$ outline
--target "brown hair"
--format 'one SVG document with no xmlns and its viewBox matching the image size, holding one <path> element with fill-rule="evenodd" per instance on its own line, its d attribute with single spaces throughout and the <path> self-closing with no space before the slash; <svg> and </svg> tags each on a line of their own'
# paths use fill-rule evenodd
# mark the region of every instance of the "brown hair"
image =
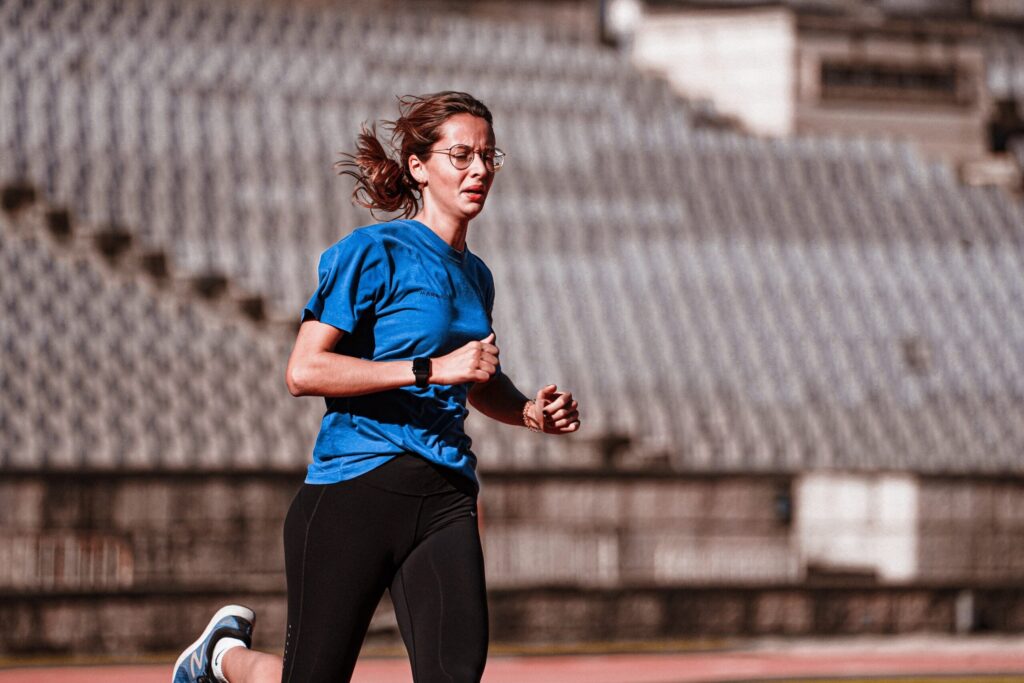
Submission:
<svg viewBox="0 0 1024 683">
<path fill-rule="evenodd" d="M 389 154 L 377 136 L 375 123 L 368 126 L 364 123 L 357 139 L 357 148 L 354 154 L 345 153 L 335 166 L 341 169 L 338 174 L 352 176 L 357 181 L 353 193 L 353 202 L 372 211 L 400 212 L 401 217 L 411 217 L 418 212 L 421 198 L 419 185 L 408 171 L 408 157 L 415 155 L 425 162 L 430 156 L 430 149 L 441 136 L 441 126 L 454 114 L 467 113 L 484 119 L 493 127 L 492 115 L 485 105 L 465 92 L 445 91 L 428 95 L 398 97 L 400 116 L 396 121 L 383 121 L 383 126 L 391 130 L 390 147 L 400 156 L 397 160 Z"/>
</svg>

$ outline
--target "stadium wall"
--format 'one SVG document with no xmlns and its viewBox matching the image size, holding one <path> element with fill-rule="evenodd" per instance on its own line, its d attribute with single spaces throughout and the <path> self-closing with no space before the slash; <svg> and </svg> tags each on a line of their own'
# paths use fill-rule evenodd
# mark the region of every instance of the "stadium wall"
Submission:
<svg viewBox="0 0 1024 683">
<path fill-rule="evenodd" d="M 762 7 L 743 10 L 662 11 L 645 13 L 636 26 L 631 46 L 632 59 L 639 68 L 664 74 L 675 90 L 686 97 L 710 99 L 723 114 L 738 118 L 752 133 L 780 136 L 790 135 L 795 131 L 794 116 L 796 21 L 791 11 L 783 7 Z"/>
<path fill-rule="evenodd" d="M 913 142 L 926 156 L 956 164 L 983 159 L 987 153 L 987 122 L 993 107 L 985 86 L 985 59 L 979 32 L 972 24 L 927 22 L 891 22 L 877 27 L 803 17 L 799 25 L 794 131 L 803 135 L 838 134 L 893 138 Z"/>
<path fill-rule="evenodd" d="M 652 474 L 491 472 L 484 475 L 481 515 L 496 642 L 626 640 L 764 634 L 872 633 L 919 631 L 1024 630 L 1024 516 L 1021 480 L 927 478 L 916 481 L 920 514 L 915 520 L 916 575 L 893 579 L 883 572 L 837 563 L 804 564 L 800 526 L 800 480 L 785 476 L 666 476 Z M 250 603 L 260 611 L 259 646 L 279 649 L 285 614 L 281 526 L 284 513 L 301 479 L 301 473 L 220 473 L 204 474 L 15 474 L 0 482 L 0 624 L 0 653 L 54 652 L 99 654 L 172 650 L 188 639 L 217 605 L 229 600 Z M 373 620 L 370 643 L 400 644 L 387 597 Z M 891 547 L 893 539 L 871 523 L 859 527 L 861 547 Z"/>
</svg>

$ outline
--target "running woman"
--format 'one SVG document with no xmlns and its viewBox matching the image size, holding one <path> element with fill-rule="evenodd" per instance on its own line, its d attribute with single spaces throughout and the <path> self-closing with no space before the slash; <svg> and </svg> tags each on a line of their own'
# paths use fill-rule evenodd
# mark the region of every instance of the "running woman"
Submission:
<svg viewBox="0 0 1024 683">
<path fill-rule="evenodd" d="M 288 597 L 288 624 L 283 658 L 250 649 L 255 614 L 244 606 L 230 605 L 218 611 L 200 636 L 177 660 L 173 683 L 336 683 L 349 681 L 372 616 L 385 590 L 389 590 L 416 683 L 474 683 L 482 677 L 488 648 L 488 620 L 483 559 L 476 516 L 479 487 L 471 441 L 464 431 L 467 399 L 481 413 L 501 422 L 561 436 L 580 429 L 577 400 L 551 383 L 528 400 L 501 369 L 492 321 L 494 287 L 490 270 L 465 244 L 470 221 L 480 213 L 505 155 L 496 146 L 490 111 L 466 92 L 400 97 L 400 118 L 386 124 L 399 159 L 391 158 L 371 125 L 359 134 L 356 152 L 339 164 L 356 179 L 355 202 L 402 218 L 357 229 L 320 255 L 317 288 L 306 306 L 285 375 L 293 396 L 324 396 L 327 405 L 304 484 L 292 502 L 283 526 Z"/>
</svg>

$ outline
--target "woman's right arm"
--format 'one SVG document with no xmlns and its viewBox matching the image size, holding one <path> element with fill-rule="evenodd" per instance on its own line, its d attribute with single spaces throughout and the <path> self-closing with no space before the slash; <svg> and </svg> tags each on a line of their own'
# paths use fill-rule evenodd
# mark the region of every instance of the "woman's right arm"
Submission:
<svg viewBox="0 0 1024 683">
<path fill-rule="evenodd" d="M 372 361 L 335 353 L 333 350 L 344 334 L 342 330 L 316 320 L 306 320 L 300 327 L 286 370 L 286 384 L 292 396 L 352 397 L 413 385 L 415 381 L 411 360 L 383 361 Z M 493 335 L 482 341 L 472 341 L 448 354 L 432 360 L 432 371 L 429 381 L 433 384 L 454 384 L 468 382 L 485 382 L 495 373 L 497 362 L 497 349 L 492 345 Z"/>
<path fill-rule="evenodd" d="M 342 330 L 316 320 L 307 320 L 301 324 L 286 368 L 286 385 L 293 396 L 347 397 L 368 394 L 414 384 L 411 361 L 390 361 L 386 362 L 370 361 L 336 353 L 332 350 L 344 334 Z"/>
</svg>

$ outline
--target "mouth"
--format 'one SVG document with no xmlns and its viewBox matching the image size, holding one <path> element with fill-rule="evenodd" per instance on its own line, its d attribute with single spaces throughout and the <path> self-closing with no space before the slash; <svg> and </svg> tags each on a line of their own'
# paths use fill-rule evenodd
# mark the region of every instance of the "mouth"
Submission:
<svg viewBox="0 0 1024 683">
<path fill-rule="evenodd" d="M 462 193 L 468 197 L 472 201 L 481 201 L 486 197 L 486 192 L 482 186 L 475 186 L 463 190 Z"/>
</svg>

